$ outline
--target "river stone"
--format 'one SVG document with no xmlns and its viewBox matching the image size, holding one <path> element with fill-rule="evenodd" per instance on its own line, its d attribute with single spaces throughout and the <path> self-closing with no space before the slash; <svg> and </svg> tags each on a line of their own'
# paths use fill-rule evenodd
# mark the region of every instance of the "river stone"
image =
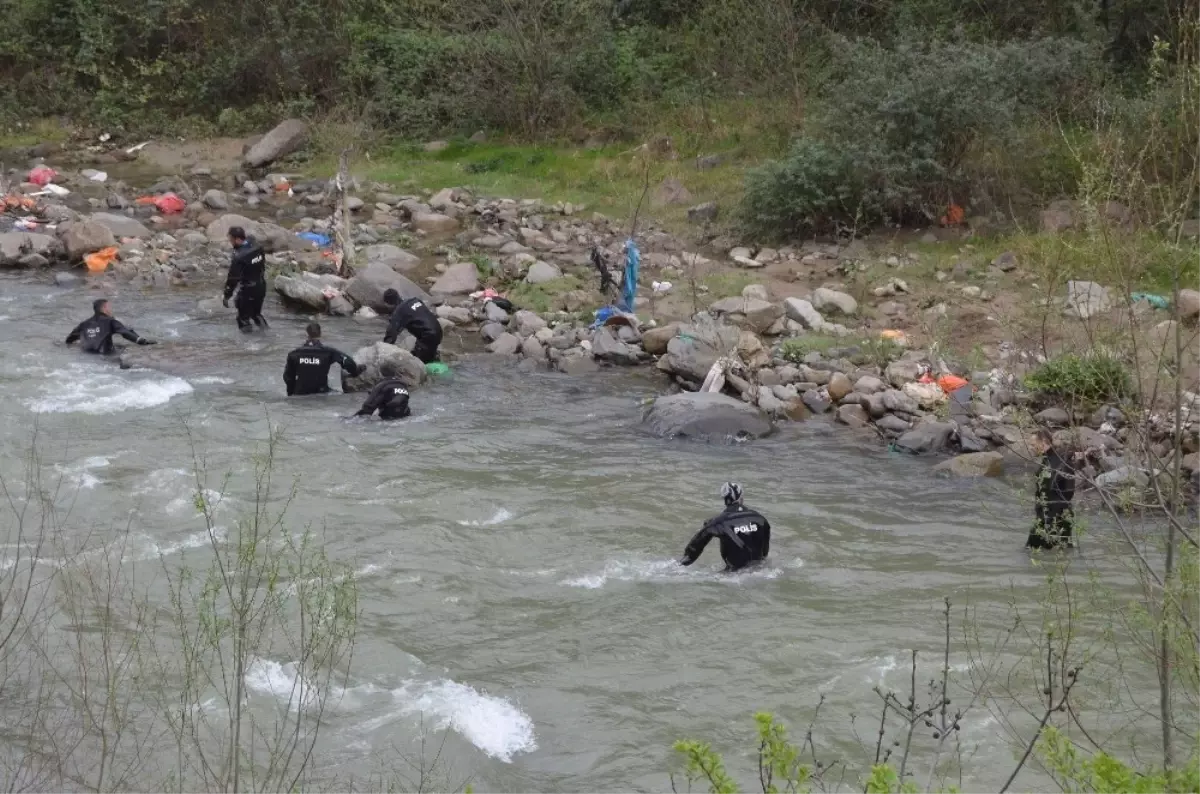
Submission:
<svg viewBox="0 0 1200 794">
<path fill-rule="evenodd" d="M 1200 291 L 1189 289 L 1179 290 L 1177 305 L 1179 316 L 1181 320 L 1195 324 L 1200 317 Z"/>
<path fill-rule="evenodd" d="M 333 297 L 328 299 L 328 303 L 327 312 L 332 316 L 353 316 L 355 309 L 354 304 L 340 292 Z"/>
<path fill-rule="evenodd" d="M 56 286 L 67 288 L 77 286 L 81 281 L 80 277 L 72 273 L 64 272 L 57 272 L 54 277 L 54 282 Z"/>
<path fill-rule="evenodd" d="M 511 355 L 517 353 L 521 347 L 521 339 L 513 333 L 503 332 L 493 342 L 488 345 L 489 352 L 500 355 Z"/>
<path fill-rule="evenodd" d="M 484 304 L 483 311 L 485 318 L 491 323 L 507 323 L 509 320 L 509 313 L 492 301 L 489 300 Z"/>
<path fill-rule="evenodd" d="M 654 355 L 661 355 L 666 353 L 669 342 L 677 335 L 679 328 L 677 322 L 660 327 L 648 330 L 642 334 L 642 346 L 647 353 Z"/>
<path fill-rule="evenodd" d="M 1004 458 L 1001 453 L 992 451 L 961 454 L 934 467 L 933 472 L 944 473 L 957 477 L 997 477 L 1002 475 L 1004 470 Z"/>
<path fill-rule="evenodd" d="M 234 227 L 241 227 L 250 236 L 259 237 L 263 236 L 263 231 L 258 223 L 244 216 L 230 213 L 225 214 L 208 224 L 205 231 L 209 241 L 213 243 L 227 243 L 229 230 Z"/>
<path fill-rule="evenodd" d="M 837 410 L 835 419 L 839 422 L 848 426 L 858 428 L 865 427 L 869 421 L 869 417 L 864 408 L 860 405 L 842 405 Z"/>
<path fill-rule="evenodd" d="M 266 166 L 296 151 L 304 144 L 309 129 L 303 120 L 290 119 L 282 122 L 257 141 L 246 153 L 243 158 L 244 165 L 250 168 L 258 168 Z"/>
<path fill-rule="evenodd" d="M 414 212 L 412 216 L 412 224 L 415 229 L 430 232 L 447 232 L 455 230 L 459 225 L 456 219 L 444 214 L 432 212 Z"/>
<path fill-rule="evenodd" d="M 356 351 L 352 356 L 360 368 L 360 373 L 352 378 L 343 375 L 342 384 L 344 392 L 357 392 L 369 390 L 383 380 L 394 377 L 400 379 L 411 389 L 419 385 L 427 378 L 424 364 L 409 352 L 400 347 L 388 344 L 380 341 Z"/>
<path fill-rule="evenodd" d="M 888 386 L 880 379 L 871 375 L 864 375 L 855 382 L 852 390 L 864 395 L 869 395 L 884 391 Z"/>
<path fill-rule="evenodd" d="M 92 220 L 82 220 L 68 224 L 61 235 L 62 241 L 69 259 L 73 261 L 80 261 L 86 255 L 116 245 L 116 239 L 109 228 Z"/>
<path fill-rule="evenodd" d="M 139 238 L 149 238 L 154 235 L 146 226 L 136 219 L 123 215 L 108 213 L 95 213 L 88 217 L 92 221 L 104 225 L 118 238 L 130 237 Z"/>
<path fill-rule="evenodd" d="M 700 224 L 712 222 L 716 220 L 719 214 L 719 205 L 715 202 L 710 201 L 689 208 L 687 212 L 687 218 L 690 223 L 696 224 Z"/>
<path fill-rule="evenodd" d="M 1069 426 L 1071 420 L 1070 415 L 1065 409 L 1058 407 L 1052 407 L 1044 410 L 1035 415 L 1034 419 L 1041 425 L 1060 428 Z"/>
<path fill-rule="evenodd" d="M 1111 306 L 1111 300 L 1108 289 L 1094 282 L 1084 281 L 1069 281 L 1067 285 L 1067 293 L 1065 313 L 1087 319 L 1097 314 L 1108 310 Z"/>
<path fill-rule="evenodd" d="M 485 322 L 480 329 L 480 335 L 486 342 L 490 343 L 496 341 L 502 335 L 506 333 L 504 325 L 498 322 Z"/>
<path fill-rule="evenodd" d="M 577 353 L 562 355 L 555 364 L 556 369 L 565 374 L 574 376 L 597 372 L 600 367 L 590 355 Z"/>
<path fill-rule="evenodd" d="M 835 310 L 845 315 L 851 316 L 857 314 L 857 303 L 855 299 L 846 293 L 826 288 L 819 288 L 813 292 L 812 305 L 819 311 Z"/>
<path fill-rule="evenodd" d="M 1149 485 L 1149 476 L 1142 470 L 1136 467 L 1125 465 L 1098 475 L 1095 479 L 1095 483 L 1098 487 L 1107 488 L 1117 488 L 1127 486 L 1143 488 Z"/>
<path fill-rule="evenodd" d="M 534 312 L 526 310 L 518 310 L 514 315 L 513 320 L 517 334 L 522 337 L 530 336 L 547 327 L 546 321 Z"/>
<path fill-rule="evenodd" d="M 762 334 L 773 325 L 783 314 L 782 307 L 757 298 L 729 297 L 717 301 L 710 306 L 710 312 L 719 315 L 727 315 L 730 322 Z"/>
<path fill-rule="evenodd" d="M 657 436 L 670 438 L 681 437 L 705 440 L 720 440 L 730 438 L 757 438 L 770 434 L 772 427 L 770 421 L 756 408 L 733 398 L 717 393 L 693 393 L 687 392 L 657 398 L 643 418 L 643 426 Z"/>
<path fill-rule="evenodd" d="M 435 314 L 441 319 L 445 319 L 454 325 L 465 325 L 471 323 L 471 315 L 469 309 L 465 307 L 455 307 L 444 305 L 436 308 Z"/>
<path fill-rule="evenodd" d="M 797 322 L 809 329 L 818 329 L 825 325 L 826 321 L 810 301 L 798 298 L 787 298 L 784 302 L 784 309 L 788 318 Z"/>
<path fill-rule="evenodd" d="M 380 313 L 390 313 L 390 308 L 382 302 L 385 289 L 392 288 L 398 291 L 402 300 L 417 298 L 433 303 L 432 299 L 421 287 L 384 264 L 377 262 L 369 264 L 350 280 L 345 289 L 345 294 L 359 305 L 368 306 Z"/>
<path fill-rule="evenodd" d="M 901 391 L 893 389 L 882 392 L 880 396 L 884 407 L 887 411 L 894 412 L 898 412 L 913 415 L 920 413 L 919 407 L 917 403 L 913 398 Z"/>
<path fill-rule="evenodd" d="M 902 388 L 905 384 L 916 381 L 919 377 L 920 367 L 919 362 L 907 360 L 900 360 L 889 363 L 884 372 L 884 377 L 897 389 Z"/>
<path fill-rule="evenodd" d="M 740 337 L 738 329 L 722 325 L 704 329 L 691 325 L 681 326 L 677 334 L 668 341 L 666 354 L 659 360 L 659 368 L 690 381 L 703 382 L 716 359 L 735 350 Z"/>
<path fill-rule="evenodd" d="M 51 258 L 59 249 L 59 241 L 54 237 L 44 234 L 21 232 L 5 232 L 0 234 L 0 266 L 12 266 L 20 264 L 21 259 L 29 254 L 37 254 Z"/>
<path fill-rule="evenodd" d="M 1067 450 L 1104 452 L 1111 451 L 1119 451 L 1123 445 L 1115 438 L 1088 427 L 1078 426 L 1053 432 L 1053 445 L 1061 451 Z"/>
<path fill-rule="evenodd" d="M 840 372 L 836 372 L 832 374 L 827 387 L 830 398 L 833 402 L 840 402 L 843 398 L 854 390 L 850 379 L 844 374 Z"/>
<path fill-rule="evenodd" d="M 209 209 L 219 211 L 224 211 L 229 209 L 229 203 L 225 193 L 217 189 L 210 189 L 203 194 L 202 201 L 203 205 Z"/>
<path fill-rule="evenodd" d="M 368 264 L 379 262 L 398 272 L 407 272 L 421 263 L 418 256 L 395 245 L 387 243 L 369 245 L 363 250 Z"/>
<path fill-rule="evenodd" d="M 526 283 L 535 285 L 549 282 L 561 278 L 563 274 L 557 267 L 541 261 L 536 261 L 530 267 L 525 278 Z"/>
<path fill-rule="evenodd" d="M 989 447 L 987 443 L 979 437 L 974 428 L 960 424 L 959 429 L 959 447 L 962 451 L 967 453 L 988 451 Z"/>
<path fill-rule="evenodd" d="M 435 296 L 443 296 L 467 294 L 473 292 L 478 289 L 478 272 L 474 262 L 464 261 L 451 265 L 437 280 L 431 287 L 430 292 Z"/>
<path fill-rule="evenodd" d="M 285 300 L 319 312 L 325 312 L 327 305 L 327 301 L 321 288 L 315 284 L 307 282 L 301 279 L 282 275 L 277 275 L 274 280 L 273 287 Z"/>
<path fill-rule="evenodd" d="M 877 419 L 876 426 L 887 434 L 894 435 L 900 435 L 907 432 L 911 427 L 911 423 L 896 415 L 892 414 L 886 414 Z"/>
<path fill-rule="evenodd" d="M 530 336 L 521 343 L 521 351 L 522 355 L 528 358 L 540 361 L 545 358 L 545 352 L 543 346 L 534 336 Z"/>
<path fill-rule="evenodd" d="M 613 335 L 612 330 L 606 327 L 601 327 L 594 332 L 592 339 L 592 354 L 595 358 L 618 364 L 630 365 L 637 364 L 639 360 L 638 351 L 634 348 L 618 339 Z"/>
<path fill-rule="evenodd" d="M 813 413 L 819 414 L 828 411 L 832 406 L 827 394 L 817 388 L 803 392 L 801 399 L 805 406 Z"/>
<path fill-rule="evenodd" d="M 898 438 L 895 443 L 896 448 L 916 454 L 935 452 L 939 451 L 948 445 L 956 429 L 955 425 L 947 422 L 925 421 L 915 426 Z"/>
</svg>

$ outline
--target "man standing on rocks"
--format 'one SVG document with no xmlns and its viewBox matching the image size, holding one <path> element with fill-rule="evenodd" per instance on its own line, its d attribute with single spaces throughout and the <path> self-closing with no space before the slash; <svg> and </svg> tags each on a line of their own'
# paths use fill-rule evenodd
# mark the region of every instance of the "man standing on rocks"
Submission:
<svg viewBox="0 0 1200 794">
<path fill-rule="evenodd" d="M 1053 445 L 1053 438 L 1047 429 L 1039 429 L 1035 434 L 1031 449 L 1042 458 L 1036 479 L 1035 498 L 1035 522 L 1026 542 L 1026 548 L 1037 549 L 1053 549 L 1061 546 L 1073 548 L 1073 511 L 1071 503 L 1075 492 L 1075 480 L 1074 471 L 1070 464 L 1062 458 Z"/>
<path fill-rule="evenodd" d="M 346 374 L 353 376 L 358 375 L 361 370 L 355 361 L 349 356 L 336 349 L 324 346 L 321 341 L 321 326 L 317 323 L 310 323 L 306 328 L 307 340 L 302 346 L 291 351 L 288 355 L 284 373 L 284 379 L 288 396 L 320 394 L 329 392 L 328 373 L 333 363 L 338 363 Z"/>
<path fill-rule="evenodd" d="M 378 410 L 381 421 L 406 418 L 410 415 L 409 402 L 409 392 L 403 380 L 395 379 L 386 379 L 375 386 L 362 406 L 355 416 L 370 416 Z"/>
<path fill-rule="evenodd" d="M 231 263 L 223 293 L 223 305 L 228 308 L 230 299 L 236 289 L 238 293 L 235 302 L 237 309 L 237 323 L 240 330 L 250 333 L 255 325 L 263 329 L 270 327 L 261 312 L 266 295 L 265 266 L 265 255 L 262 248 L 252 238 L 248 238 L 242 227 L 235 226 L 230 228 L 228 235 L 233 251 Z"/>
<path fill-rule="evenodd" d="M 418 297 L 402 301 L 397 290 L 389 288 L 383 293 L 383 300 L 386 305 L 393 308 L 388 328 L 383 341 L 393 345 L 401 331 L 409 331 L 417 341 L 411 353 L 425 364 L 438 361 L 438 351 L 443 335 L 442 327 L 437 317 L 427 304 Z"/>
<path fill-rule="evenodd" d="M 113 317 L 108 299 L 99 299 L 93 302 L 93 316 L 77 325 L 66 338 L 65 344 L 70 345 L 81 340 L 81 349 L 85 352 L 94 354 L 111 355 L 116 351 L 113 341 L 113 335 L 119 335 L 139 345 L 151 345 L 156 343 L 139 335 L 136 331 L 123 325 L 120 321 Z"/>
<path fill-rule="evenodd" d="M 720 538 L 720 553 L 726 565 L 724 572 L 733 572 L 765 559 L 769 553 L 770 525 L 764 516 L 743 504 L 743 490 L 739 483 L 727 482 L 722 486 L 721 495 L 725 504 L 724 511 L 708 520 L 688 544 L 680 561 L 681 565 L 689 566 L 699 558 L 709 541 L 715 538 Z"/>
</svg>

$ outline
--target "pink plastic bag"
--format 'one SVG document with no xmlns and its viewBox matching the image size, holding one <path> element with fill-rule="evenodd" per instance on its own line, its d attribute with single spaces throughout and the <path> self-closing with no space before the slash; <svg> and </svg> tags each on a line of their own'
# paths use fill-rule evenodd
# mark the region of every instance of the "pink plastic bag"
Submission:
<svg viewBox="0 0 1200 794">
<path fill-rule="evenodd" d="M 44 165 L 39 165 L 32 169 L 28 177 L 28 181 L 40 187 L 43 187 L 52 182 L 56 178 L 57 174 L 52 168 Z"/>
<path fill-rule="evenodd" d="M 165 215 L 176 214 L 183 212 L 186 207 L 186 202 L 175 194 L 170 192 L 159 196 L 154 199 L 154 205 L 158 211 Z"/>
</svg>

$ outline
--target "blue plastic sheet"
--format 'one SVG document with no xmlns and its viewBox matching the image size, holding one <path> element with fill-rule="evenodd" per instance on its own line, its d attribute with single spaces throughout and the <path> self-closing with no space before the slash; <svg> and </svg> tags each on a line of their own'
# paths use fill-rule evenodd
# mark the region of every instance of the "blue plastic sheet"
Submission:
<svg viewBox="0 0 1200 794">
<path fill-rule="evenodd" d="M 304 232 L 297 235 L 300 238 L 313 243 L 322 248 L 327 247 L 331 245 L 331 238 L 327 235 L 320 234 L 315 232 Z"/>
<path fill-rule="evenodd" d="M 622 286 L 623 292 L 620 307 L 624 312 L 633 312 L 637 285 L 638 273 L 640 262 L 640 252 L 634 240 L 631 238 L 626 241 L 626 262 Z"/>
</svg>

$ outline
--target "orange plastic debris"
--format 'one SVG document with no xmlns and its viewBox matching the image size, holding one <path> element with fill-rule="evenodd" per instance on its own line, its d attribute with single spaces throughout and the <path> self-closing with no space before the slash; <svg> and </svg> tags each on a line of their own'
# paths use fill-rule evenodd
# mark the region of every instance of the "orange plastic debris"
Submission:
<svg viewBox="0 0 1200 794">
<path fill-rule="evenodd" d="M 158 211 L 165 215 L 182 213 L 186 208 L 186 202 L 173 192 L 169 192 L 155 198 L 154 205 Z"/>
<path fill-rule="evenodd" d="M 965 212 L 963 208 L 957 204 L 951 203 L 948 207 L 945 215 L 940 219 L 943 226 L 957 226 L 963 223 L 965 216 Z"/>
<path fill-rule="evenodd" d="M 949 374 L 938 377 L 937 382 L 945 394 L 949 394 L 969 384 L 967 380 L 958 376 Z"/>
<path fill-rule="evenodd" d="M 86 267 L 89 273 L 96 273 L 105 271 L 111 262 L 115 260 L 119 250 L 116 246 L 111 246 L 85 256 L 84 261 Z"/>
<path fill-rule="evenodd" d="M 135 204 L 143 206 L 154 205 L 156 201 L 157 197 L 153 196 L 142 196 L 135 199 Z"/>
</svg>

